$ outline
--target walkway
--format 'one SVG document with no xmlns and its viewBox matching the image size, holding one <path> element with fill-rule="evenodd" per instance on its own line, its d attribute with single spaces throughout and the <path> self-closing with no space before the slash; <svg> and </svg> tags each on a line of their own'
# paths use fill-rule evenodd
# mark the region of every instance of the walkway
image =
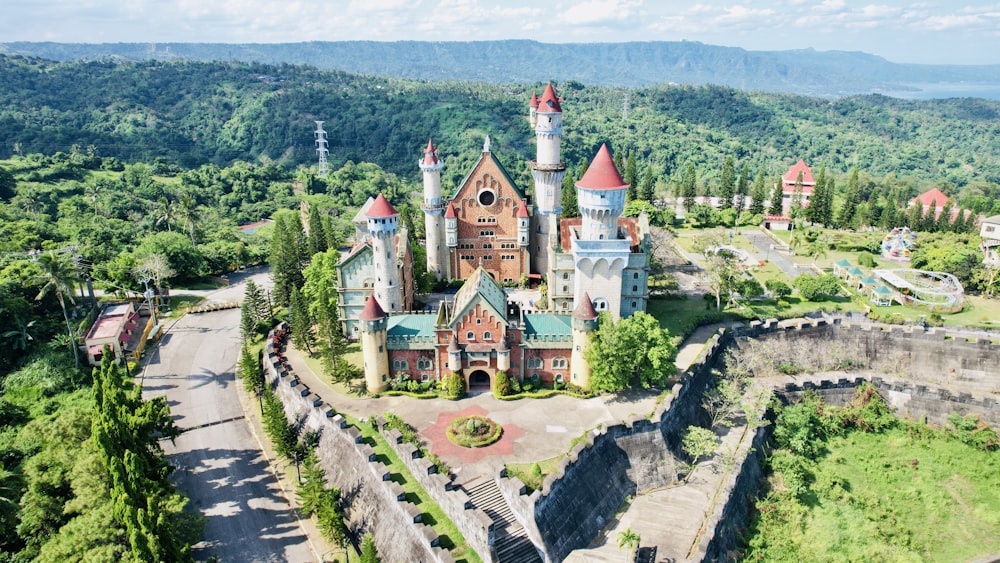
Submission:
<svg viewBox="0 0 1000 563">
<path fill-rule="evenodd" d="M 758 229 L 745 229 L 740 231 L 743 236 L 754 245 L 758 253 L 756 260 L 768 260 L 780 269 L 790 279 L 795 279 L 801 272 L 799 266 L 789 257 L 780 251 L 770 248 L 778 243 L 776 242 Z"/>
</svg>

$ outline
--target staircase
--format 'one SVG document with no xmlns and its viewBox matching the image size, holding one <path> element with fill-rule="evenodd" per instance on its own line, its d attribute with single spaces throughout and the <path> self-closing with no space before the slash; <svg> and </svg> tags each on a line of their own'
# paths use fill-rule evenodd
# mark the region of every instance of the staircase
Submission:
<svg viewBox="0 0 1000 563">
<path fill-rule="evenodd" d="M 542 561 L 535 547 L 529 539 L 525 530 L 512 514 L 497 485 L 492 478 L 479 478 L 463 485 L 462 489 L 469 495 L 474 506 L 487 514 L 494 521 L 494 547 L 498 563 L 541 563 Z"/>
</svg>

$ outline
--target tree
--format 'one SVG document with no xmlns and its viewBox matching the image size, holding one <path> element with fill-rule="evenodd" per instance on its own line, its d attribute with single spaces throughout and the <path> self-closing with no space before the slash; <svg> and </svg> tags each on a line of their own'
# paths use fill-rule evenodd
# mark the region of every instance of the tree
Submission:
<svg viewBox="0 0 1000 563">
<path fill-rule="evenodd" d="M 694 164 L 689 164 L 684 174 L 681 186 L 681 191 L 683 204 L 685 211 L 689 210 L 695 201 L 697 180 Z"/>
<path fill-rule="evenodd" d="M 748 165 L 744 163 L 741 169 L 737 183 L 735 200 L 733 202 L 733 206 L 737 211 L 737 219 L 743 210 L 745 199 L 749 192 L 749 176 Z"/>
<path fill-rule="evenodd" d="M 764 213 L 765 209 L 765 201 L 767 198 L 767 193 L 765 185 L 765 175 L 762 169 L 757 175 L 750 193 L 751 203 L 749 209 L 750 215 L 759 215 Z"/>
<path fill-rule="evenodd" d="M 196 228 L 200 213 L 198 203 L 195 197 L 191 193 L 181 193 L 177 201 L 177 205 L 176 214 L 178 218 L 186 223 L 190 240 L 193 245 L 197 244 L 195 236 Z"/>
<path fill-rule="evenodd" d="M 8 201 L 16 195 L 17 182 L 13 175 L 4 167 L 0 167 L 0 201 Z"/>
<path fill-rule="evenodd" d="M 783 211 L 783 179 L 779 177 L 773 188 L 770 198 L 770 205 L 768 209 L 768 213 L 774 215 L 781 215 Z"/>
<path fill-rule="evenodd" d="M 314 341 L 312 331 L 313 324 L 310 313 L 307 299 L 302 296 L 298 288 L 293 288 L 290 307 L 290 320 L 291 334 L 294 345 L 301 350 L 305 350 L 310 355 L 312 355 L 312 348 Z"/>
<path fill-rule="evenodd" d="M 720 189 L 719 194 L 722 208 L 729 208 L 733 206 L 733 200 L 736 190 L 736 180 L 734 162 L 732 156 L 727 155 L 722 168 L 720 180 Z"/>
<path fill-rule="evenodd" d="M 800 170 L 797 175 L 791 196 L 790 206 L 791 210 L 790 214 L 794 218 L 800 213 L 804 203 L 803 188 L 804 174 L 802 170 Z"/>
<path fill-rule="evenodd" d="M 66 327 L 69 344 L 73 354 L 76 368 L 79 368 L 79 354 L 75 332 L 70 322 L 65 302 L 67 298 L 73 303 L 73 290 L 77 274 L 76 266 L 63 254 L 57 254 L 54 250 L 38 255 L 37 264 L 41 271 L 41 280 L 43 284 L 35 300 L 41 300 L 50 292 L 55 294 L 62 311 Z"/>
<path fill-rule="evenodd" d="M 302 273 L 305 281 L 302 290 L 302 295 L 306 303 L 310 320 L 315 325 L 320 355 L 327 375 L 333 376 L 338 366 L 338 360 L 342 356 L 345 345 L 339 319 L 337 281 L 337 266 L 340 256 L 337 249 L 328 249 L 327 251 L 316 254 Z"/>
<path fill-rule="evenodd" d="M 635 151 L 631 150 L 628 154 L 624 172 L 624 182 L 629 185 L 627 192 L 628 201 L 633 201 L 638 199 L 638 177 Z"/>
<path fill-rule="evenodd" d="M 712 430 L 696 426 L 688 426 L 682 438 L 682 450 L 689 459 L 686 464 L 686 470 L 685 481 L 687 481 L 700 460 L 714 455 L 718 449 L 718 439 Z"/>
<path fill-rule="evenodd" d="M 580 216 L 577 195 L 577 190 L 575 184 L 574 173 L 570 169 L 564 177 L 562 187 L 561 201 L 563 210 L 562 217 L 567 218 L 574 218 Z"/>
<path fill-rule="evenodd" d="M 630 528 L 627 529 L 619 533 L 617 539 L 618 548 L 627 550 L 627 557 L 626 561 L 631 562 L 635 561 L 635 552 L 639 547 L 641 540 L 640 535 L 635 532 Z"/>
<path fill-rule="evenodd" d="M 302 272 L 304 249 L 302 229 L 298 213 L 290 212 L 277 214 L 275 222 L 271 250 L 270 263 L 274 289 L 273 294 L 278 306 L 284 307 L 289 305 L 293 287 L 301 287 L 304 281 Z"/>
<path fill-rule="evenodd" d="M 273 313 L 267 297 L 264 291 L 252 278 L 248 278 L 245 285 L 243 305 L 248 311 L 252 324 L 251 326 L 255 331 L 260 323 L 266 322 L 268 330 L 273 323 Z"/>
<path fill-rule="evenodd" d="M 303 514 L 308 517 L 316 513 L 324 503 L 327 483 L 325 472 L 319 464 L 319 460 L 314 449 L 310 449 L 302 463 L 302 479 L 299 484 L 296 492 Z"/>
<path fill-rule="evenodd" d="M 765 288 L 777 299 L 783 299 L 792 294 L 792 289 L 788 284 L 783 281 L 775 279 L 769 279 L 765 281 Z"/>
<path fill-rule="evenodd" d="M 799 291 L 803 298 L 809 301 L 820 301 L 836 295 L 840 290 L 840 283 L 838 278 L 832 274 L 826 274 L 819 276 L 815 276 L 807 274 L 802 274 L 795 279 L 794 285 Z"/>
<path fill-rule="evenodd" d="M 806 210 L 806 219 L 815 224 L 829 225 L 831 221 L 832 211 L 831 207 L 832 203 L 832 194 L 829 190 L 826 177 L 826 167 L 822 166 L 818 174 L 812 197 L 809 206 Z"/>
<path fill-rule="evenodd" d="M 177 277 L 183 280 L 197 279 L 205 272 L 205 260 L 200 250 L 183 234 L 174 232 L 157 232 L 146 237 L 132 253 L 137 263 L 141 263 L 148 256 L 154 254 L 161 255 L 166 258 L 168 267 L 175 272 Z"/>
<path fill-rule="evenodd" d="M 370 534 L 365 534 L 362 540 L 361 558 L 360 559 L 361 563 L 380 563 L 381 559 L 379 558 L 373 536 Z"/>
<path fill-rule="evenodd" d="M 244 379 L 244 386 L 248 393 L 262 393 L 265 382 L 264 375 L 260 362 L 256 356 L 252 353 L 246 340 L 244 340 L 241 349 L 239 365 L 239 375 Z"/>
<path fill-rule="evenodd" d="M 495 374 L 493 390 L 495 396 L 499 398 L 510 395 L 512 390 L 509 376 L 502 369 Z"/>
<path fill-rule="evenodd" d="M 664 385 L 670 375 L 675 373 L 676 368 L 673 362 L 676 352 L 668 331 L 660 326 L 655 318 L 644 312 L 639 312 L 617 322 L 605 312 L 601 315 L 597 333 L 585 357 L 592 371 L 590 389 L 600 392 L 615 392 L 625 389 L 634 382 L 645 388 Z"/>
<path fill-rule="evenodd" d="M 847 190 L 844 201 L 837 219 L 837 223 L 840 228 L 851 228 L 854 224 L 857 207 L 860 202 L 860 186 L 857 167 L 853 167 L 848 182 Z"/>
<path fill-rule="evenodd" d="M 711 287 L 715 295 L 717 310 L 722 310 L 722 296 L 726 295 L 731 297 L 735 289 L 735 285 L 742 277 L 738 255 L 724 247 L 727 241 L 723 231 L 718 229 L 697 238 L 695 245 L 695 250 L 704 256 L 705 265 L 711 277 Z M 726 301 L 728 305 L 732 301 Z"/>
<path fill-rule="evenodd" d="M 655 183 L 652 164 L 647 163 L 640 185 L 639 196 L 640 199 L 648 202 L 653 203 L 655 199 Z"/>
</svg>

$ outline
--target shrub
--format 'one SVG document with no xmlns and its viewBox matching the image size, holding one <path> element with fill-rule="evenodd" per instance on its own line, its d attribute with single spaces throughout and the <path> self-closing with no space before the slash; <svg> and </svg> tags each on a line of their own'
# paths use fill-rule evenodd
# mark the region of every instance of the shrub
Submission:
<svg viewBox="0 0 1000 563">
<path fill-rule="evenodd" d="M 951 433 L 960 441 L 975 448 L 990 451 L 1000 448 L 1000 440 L 995 430 L 975 415 L 961 416 L 952 412 L 948 417 L 949 422 L 954 428 Z"/>
<path fill-rule="evenodd" d="M 502 427 L 487 417 L 473 415 L 471 416 L 457 417 L 450 423 L 446 431 L 446 435 L 450 441 L 460 446 L 470 448 L 487 446 L 497 441 L 502 433 Z"/>
<path fill-rule="evenodd" d="M 765 286 L 768 291 L 770 291 L 775 298 L 780 300 L 792 294 L 792 289 L 788 284 L 783 281 L 775 279 L 770 279 L 765 281 Z"/>
<path fill-rule="evenodd" d="M 839 293 L 840 287 L 840 283 L 837 277 L 832 274 L 826 274 L 819 276 L 804 274 L 797 277 L 794 282 L 795 287 L 798 289 L 803 298 L 809 301 L 822 301 Z"/>
<path fill-rule="evenodd" d="M 873 255 L 867 252 L 863 252 L 858 255 L 857 260 L 859 265 L 863 267 L 872 268 L 876 267 L 877 264 Z"/>
<path fill-rule="evenodd" d="M 493 392 L 496 397 L 500 398 L 511 394 L 511 382 L 509 376 L 502 370 L 497 372 L 494 378 L 494 383 Z"/>
</svg>

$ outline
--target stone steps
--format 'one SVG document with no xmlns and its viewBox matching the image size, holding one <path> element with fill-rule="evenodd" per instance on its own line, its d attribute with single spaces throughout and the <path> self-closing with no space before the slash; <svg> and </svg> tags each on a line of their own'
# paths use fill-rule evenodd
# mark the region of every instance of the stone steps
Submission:
<svg viewBox="0 0 1000 563">
<path fill-rule="evenodd" d="M 542 562 L 537 550 L 528 537 L 526 531 L 514 517 L 495 482 L 489 478 L 483 478 L 464 484 L 462 487 L 469 496 L 474 506 L 487 514 L 494 522 L 494 547 L 498 563 L 538 563 Z"/>
</svg>

